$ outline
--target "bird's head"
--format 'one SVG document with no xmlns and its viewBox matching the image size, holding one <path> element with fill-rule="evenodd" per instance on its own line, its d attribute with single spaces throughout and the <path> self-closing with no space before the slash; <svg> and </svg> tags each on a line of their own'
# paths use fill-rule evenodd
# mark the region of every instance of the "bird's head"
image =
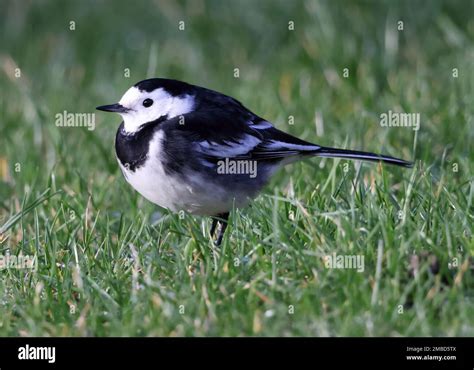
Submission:
<svg viewBox="0 0 474 370">
<path fill-rule="evenodd" d="M 183 82 L 171 80 L 154 78 L 142 81 L 133 86 L 127 90 L 118 103 L 96 107 L 96 109 L 108 112 L 120 113 L 124 121 L 124 128 L 126 132 L 132 134 L 137 132 L 147 124 L 158 120 L 163 121 L 191 112 L 195 105 L 194 92 L 192 86 Z"/>
</svg>

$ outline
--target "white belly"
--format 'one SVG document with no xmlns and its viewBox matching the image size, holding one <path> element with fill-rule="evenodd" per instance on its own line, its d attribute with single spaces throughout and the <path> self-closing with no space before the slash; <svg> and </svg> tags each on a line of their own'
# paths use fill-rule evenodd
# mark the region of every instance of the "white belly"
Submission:
<svg viewBox="0 0 474 370">
<path fill-rule="evenodd" d="M 159 131 L 155 135 L 150 144 L 150 148 L 148 158 L 144 165 L 138 168 L 133 172 L 128 169 L 118 161 L 124 175 L 128 183 L 145 198 L 155 204 L 175 212 L 182 210 L 193 214 L 204 215 L 215 215 L 226 212 L 232 209 L 234 200 L 233 198 L 227 198 L 224 189 L 200 181 L 199 175 L 195 174 L 189 181 L 184 182 L 180 179 L 166 173 L 161 162 L 157 159 L 160 158 L 161 144 L 163 133 Z M 240 206 L 247 202 L 247 199 L 237 199 L 235 204 Z"/>
</svg>

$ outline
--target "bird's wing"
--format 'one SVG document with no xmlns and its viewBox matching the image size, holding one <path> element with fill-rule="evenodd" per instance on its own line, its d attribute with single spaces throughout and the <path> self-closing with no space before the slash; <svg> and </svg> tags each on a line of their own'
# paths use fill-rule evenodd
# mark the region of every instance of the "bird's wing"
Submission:
<svg viewBox="0 0 474 370">
<path fill-rule="evenodd" d="M 180 119 L 174 119 L 166 125 L 171 125 L 178 141 L 178 137 L 185 138 L 186 142 L 193 146 L 206 160 L 213 162 L 226 158 L 263 160 L 278 160 L 319 149 L 319 146 L 306 142 L 276 129 L 272 124 L 246 110 L 245 112 L 239 111 L 234 112 L 218 108 L 210 110 L 189 112 Z"/>
<path fill-rule="evenodd" d="M 258 130 L 263 137 L 262 142 L 251 151 L 252 158 L 260 160 L 266 160 L 281 159 L 293 156 L 297 156 L 310 153 L 318 150 L 320 147 L 305 141 L 279 130 L 272 126 L 270 127 L 266 127 Z"/>
</svg>

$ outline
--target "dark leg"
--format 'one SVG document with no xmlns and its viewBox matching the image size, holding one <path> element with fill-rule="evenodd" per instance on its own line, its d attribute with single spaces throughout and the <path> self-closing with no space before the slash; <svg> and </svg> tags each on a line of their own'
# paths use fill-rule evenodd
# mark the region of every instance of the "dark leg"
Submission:
<svg viewBox="0 0 474 370">
<path fill-rule="evenodd" d="M 217 226 L 218 220 L 217 218 L 212 217 L 212 225 L 210 231 L 210 236 L 213 237 L 214 237 L 215 231 Z"/>
<path fill-rule="evenodd" d="M 219 246 L 221 243 L 227 227 L 228 223 L 229 212 L 217 215 L 217 217 L 221 220 L 218 220 L 221 225 L 221 226 L 217 239 L 215 243 L 216 246 Z"/>
</svg>

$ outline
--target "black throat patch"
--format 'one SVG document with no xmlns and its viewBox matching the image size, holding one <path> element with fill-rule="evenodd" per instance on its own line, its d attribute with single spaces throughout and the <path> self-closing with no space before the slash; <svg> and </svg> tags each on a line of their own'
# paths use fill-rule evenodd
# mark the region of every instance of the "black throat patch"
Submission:
<svg viewBox="0 0 474 370">
<path fill-rule="evenodd" d="M 116 154 L 122 165 L 132 172 L 144 165 L 148 157 L 150 143 L 157 128 L 160 123 L 167 119 L 167 117 L 163 116 L 154 121 L 143 124 L 140 130 L 133 134 L 127 134 L 124 129 L 124 123 L 122 122 L 117 131 L 115 143 Z"/>
</svg>

